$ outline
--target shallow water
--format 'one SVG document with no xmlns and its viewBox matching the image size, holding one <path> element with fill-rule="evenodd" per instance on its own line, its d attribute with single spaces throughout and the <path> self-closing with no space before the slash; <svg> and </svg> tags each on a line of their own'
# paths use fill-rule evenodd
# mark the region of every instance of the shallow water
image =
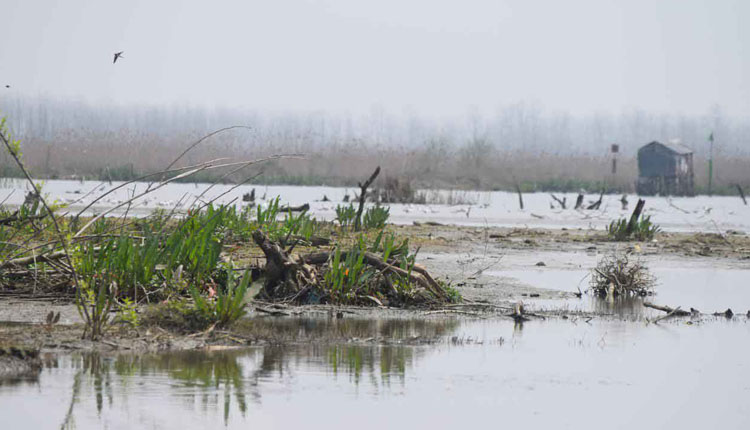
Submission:
<svg viewBox="0 0 750 430">
<path fill-rule="evenodd" d="M 661 312 L 645 308 L 641 305 L 644 300 L 673 307 L 680 306 L 684 311 L 693 307 L 705 313 L 722 312 L 730 308 L 736 313 L 746 313 L 750 308 L 750 270 L 700 267 L 658 267 L 650 270 L 657 282 L 652 296 L 610 302 L 586 293 L 581 299 L 552 300 L 536 300 L 532 298 L 523 298 L 533 307 L 603 312 L 618 315 L 657 315 Z M 488 275 L 516 280 L 524 284 L 539 288 L 570 292 L 585 291 L 589 286 L 589 270 L 565 270 L 541 268 L 541 269 L 507 270 L 487 271 Z"/>
<path fill-rule="evenodd" d="M 520 211 L 516 194 L 505 192 L 454 192 L 444 191 L 439 193 L 431 192 L 427 194 L 443 201 L 458 200 L 462 204 L 390 205 L 392 223 L 409 224 L 415 221 L 433 221 L 447 224 L 516 227 L 520 226 L 554 228 L 603 228 L 616 218 L 630 215 L 638 196 L 628 196 L 630 203 L 628 209 L 622 209 L 618 196 L 604 196 L 601 210 L 589 211 L 550 209 L 551 198 L 548 193 L 530 193 L 524 195 L 525 210 Z M 310 203 L 312 214 L 321 219 L 334 219 L 336 205 L 341 203 L 346 194 L 353 196 L 356 190 L 331 187 L 283 186 L 242 186 L 230 191 L 231 186 L 219 185 L 209 188 L 208 184 L 173 184 L 167 185 L 140 199 L 129 210 L 130 215 L 144 215 L 156 208 L 170 209 L 178 203 L 191 204 L 203 193 L 201 200 L 208 200 L 228 191 L 218 202 L 241 202 L 242 195 L 255 189 L 262 205 L 270 199 L 280 195 L 282 203 L 293 205 Z M 651 216 L 653 221 L 667 231 L 713 232 L 731 230 L 750 232 L 750 206 L 745 206 L 738 197 L 700 197 L 678 198 L 648 197 L 644 213 Z M 75 181 L 52 180 L 44 182 L 44 190 L 52 198 L 68 204 L 71 211 L 78 211 L 102 193 L 122 183 L 118 182 Z M 107 196 L 92 207 L 92 212 L 102 212 L 145 190 L 147 183 L 130 184 Z M 7 179 L 0 182 L 0 200 L 6 199 L 7 204 L 21 204 L 28 186 L 24 181 Z M 570 207 L 574 204 L 577 195 L 570 193 L 557 195 L 566 198 Z M 585 201 L 589 202 L 598 199 L 598 195 L 587 195 Z M 332 201 L 322 202 L 324 195 Z M 116 213 L 126 211 L 124 206 Z"/>
<path fill-rule="evenodd" d="M 478 427 L 559 428 L 746 428 L 750 423 L 750 367 L 746 360 L 749 348 L 750 324 L 744 318 L 691 325 L 674 322 L 656 325 L 617 321 L 533 321 L 520 327 L 506 320 L 464 321 L 390 322 L 388 330 L 401 340 L 423 331 L 429 336 L 438 334 L 439 342 L 422 345 L 321 344 L 208 351 L 190 351 L 151 355 L 70 355 L 47 359 L 46 367 L 37 380 L 0 386 L 0 419 L 4 428 L 177 428 L 181 429 L 228 428 L 434 428 Z M 382 322 L 358 320 L 356 331 L 374 338 L 384 333 Z M 304 327 L 316 326 L 305 320 L 294 320 Z"/>
</svg>

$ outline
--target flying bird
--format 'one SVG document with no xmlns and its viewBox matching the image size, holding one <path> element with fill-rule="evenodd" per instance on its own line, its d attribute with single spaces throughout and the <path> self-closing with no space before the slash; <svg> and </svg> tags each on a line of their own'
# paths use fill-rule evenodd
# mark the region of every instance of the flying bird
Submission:
<svg viewBox="0 0 750 430">
<path fill-rule="evenodd" d="M 11 87 L 11 86 L 6 84 L 5 87 L 5 88 L 10 89 Z"/>
<path fill-rule="evenodd" d="M 117 60 L 124 57 L 123 55 L 124 51 L 121 51 L 116 53 L 115 52 L 114 57 L 113 64 L 116 63 Z"/>
</svg>

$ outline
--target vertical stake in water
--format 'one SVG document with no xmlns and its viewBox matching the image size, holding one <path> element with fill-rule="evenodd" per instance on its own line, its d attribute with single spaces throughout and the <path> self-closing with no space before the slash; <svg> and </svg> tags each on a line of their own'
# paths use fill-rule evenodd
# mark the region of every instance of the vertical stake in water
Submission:
<svg viewBox="0 0 750 430">
<path fill-rule="evenodd" d="M 714 136 L 712 131 L 709 137 L 710 148 L 709 150 L 708 173 L 708 193 L 710 197 L 712 194 L 712 188 L 713 166 L 713 150 Z"/>
</svg>

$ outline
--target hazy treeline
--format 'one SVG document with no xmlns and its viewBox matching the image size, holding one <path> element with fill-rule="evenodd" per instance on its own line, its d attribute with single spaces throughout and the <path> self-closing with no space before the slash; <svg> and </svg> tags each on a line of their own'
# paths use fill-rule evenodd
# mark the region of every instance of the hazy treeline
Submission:
<svg viewBox="0 0 750 430">
<path fill-rule="evenodd" d="M 320 112 L 287 113 L 185 106 L 115 106 L 60 99 L 2 96 L 0 108 L 16 137 L 22 139 L 26 160 L 36 177 L 89 177 L 123 179 L 164 167 L 186 146 L 211 131 L 231 125 L 249 125 L 253 130 L 237 129 L 216 136 L 186 157 L 185 164 L 218 157 L 253 158 L 282 153 L 307 153 L 307 160 L 288 160 L 264 166 L 263 182 L 346 185 L 354 183 L 369 169 L 382 164 L 386 175 L 411 178 L 420 186 L 480 188 L 511 188 L 517 180 L 527 188 L 546 189 L 597 188 L 602 181 L 623 190 L 631 190 L 637 174 L 635 154 L 639 147 L 653 140 L 667 141 L 677 139 L 695 150 L 696 182 L 705 185 L 709 133 L 715 133 L 715 182 L 718 187 L 750 183 L 750 120 L 725 116 L 717 106 L 700 116 L 656 115 L 632 109 L 619 115 L 605 114 L 579 116 L 547 111 L 535 104 L 513 104 L 490 114 L 470 111 L 463 118 L 426 118 L 410 112 L 392 113 L 376 107 L 365 115 L 331 114 Z M 618 175 L 611 176 L 610 144 L 619 143 Z M 0 158 L 0 173 L 7 175 L 14 173 L 8 158 Z M 247 172 L 230 179 L 240 180 Z"/>
</svg>

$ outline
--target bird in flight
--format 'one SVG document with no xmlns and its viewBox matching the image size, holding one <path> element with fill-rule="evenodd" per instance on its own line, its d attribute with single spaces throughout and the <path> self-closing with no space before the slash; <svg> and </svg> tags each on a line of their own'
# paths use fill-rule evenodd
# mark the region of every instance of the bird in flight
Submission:
<svg viewBox="0 0 750 430">
<path fill-rule="evenodd" d="M 114 57 L 113 64 L 116 63 L 117 60 L 124 57 L 123 55 L 124 51 L 121 51 L 116 53 L 115 52 Z"/>
<path fill-rule="evenodd" d="M 6 84 L 5 87 L 6 89 L 10 89 L 11 87 L 11 86 Z"/>
</svg>

